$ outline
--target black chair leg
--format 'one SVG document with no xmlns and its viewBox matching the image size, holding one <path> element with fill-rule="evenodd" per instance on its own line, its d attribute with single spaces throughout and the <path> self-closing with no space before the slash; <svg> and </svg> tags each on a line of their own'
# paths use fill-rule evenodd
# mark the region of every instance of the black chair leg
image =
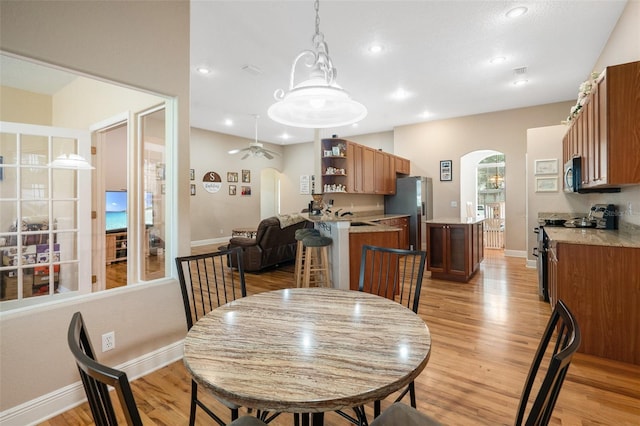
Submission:
<svg viewBox="0 0 640 426">
<path fill-rule="evenodd" d="M 231 411 L 231 420 L 233 421 L 237 419 L 238 419 L 239 414 L 239 410 L 236 408 L 234 409 L 230 409 Z"/>
<path fill-rule="evenodd" d="M 191 402 L 190 410 L 189 425 L 190 426 L 194 426 L 195 422 L 196 407 L 197 393 L 197 384 L 196 382 L 192 380 Z"/>
<path fill-rule="evenodd" d="M 378 417 L 381 413 L 381 402 L 380 400 L 376 400 L 374 403 L 374 419 Z"/>
<path fill-rule="evenodd" d="M 416 403 L 415 387 L 415 383 L 412 381 L 409 385 L 409 390 L 411 405 L 413 408 L 417 408 Z"/>
</svg>

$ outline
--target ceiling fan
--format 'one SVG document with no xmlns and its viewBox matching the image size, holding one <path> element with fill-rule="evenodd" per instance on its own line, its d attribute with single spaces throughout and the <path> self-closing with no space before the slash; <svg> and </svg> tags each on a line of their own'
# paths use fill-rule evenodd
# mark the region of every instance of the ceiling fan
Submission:
<svg viewBox="0 0 640 426">
<path fill-rule="evenodd" d="M 243 160 L 249 157 L 256 157 L 261 158 L 272 159 L 280 153 L 264 148 L 262 143 L 258 141 L 258 123 L 259 115 L 254 115 L 255 121 L 255 140 L 249 143 L 249 147 L 241 149 L 235 149 L 228 151 L 228 154 L 236 154 L 241 152 L 245 152 L 241 159 Z"/>
</svg>

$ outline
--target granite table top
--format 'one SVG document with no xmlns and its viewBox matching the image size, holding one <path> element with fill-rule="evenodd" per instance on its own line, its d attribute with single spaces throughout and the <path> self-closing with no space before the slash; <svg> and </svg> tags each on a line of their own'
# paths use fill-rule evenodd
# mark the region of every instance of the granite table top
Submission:
<svg viewBox="0 0 640 426">
<path fill-rule="evenodd" d="M 184 341 L 184 364 L 196 381 L 219 397 L 241 406 L 277 412 L 312 413 L 322 418 L 322 412 L 354 407 L 381 399 L 407 385 L 417 377 L 427 364 L 431 347 L 431 337 L 428 327 L 418 315 L 396 302 L 363 292 L 325 288 L 293 288 L 261 293 L 242 298 L 213 310 L 192 327 Z"/>
</svg>

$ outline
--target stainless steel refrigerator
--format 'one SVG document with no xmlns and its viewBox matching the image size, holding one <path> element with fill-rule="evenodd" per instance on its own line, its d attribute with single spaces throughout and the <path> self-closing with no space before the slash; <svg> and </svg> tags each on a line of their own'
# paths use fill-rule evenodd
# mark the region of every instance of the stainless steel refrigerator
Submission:
<svg viewBox="0 0 640 426">
<path fill-rule="evenodd" d="M 396 181 L 396 195 L 385 195 L 385 214 L 409 214 L 410 248 L 415 249 L 426 250 L 426 220 L 433 219 L 432 190 L 432 179 L 427 177 L 415 176 L 399 178 Z"/>
</svg>

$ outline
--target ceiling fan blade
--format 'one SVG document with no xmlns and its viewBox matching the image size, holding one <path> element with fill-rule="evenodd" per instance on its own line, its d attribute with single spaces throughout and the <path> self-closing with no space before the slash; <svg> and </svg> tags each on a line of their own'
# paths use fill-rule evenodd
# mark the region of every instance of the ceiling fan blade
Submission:
<svg viewBox="0 0 640 426">
<path fill-rule="evenodd" d="M 247 153 L 240 159 L 243 160 L 249 157 L 250 153 Z"/>
<path fill-rule="evenodd" d="M 262 153 L 264 157 L 265 157 L 270 160 L 274 158 L 273 155 L 271 155 L 268 151 L 264 150 Z"/>
</svg>

